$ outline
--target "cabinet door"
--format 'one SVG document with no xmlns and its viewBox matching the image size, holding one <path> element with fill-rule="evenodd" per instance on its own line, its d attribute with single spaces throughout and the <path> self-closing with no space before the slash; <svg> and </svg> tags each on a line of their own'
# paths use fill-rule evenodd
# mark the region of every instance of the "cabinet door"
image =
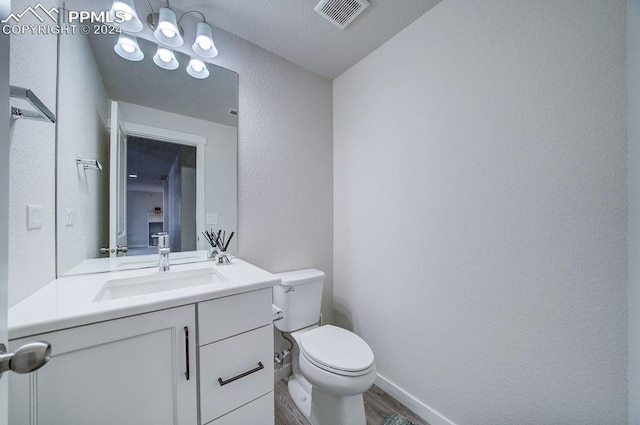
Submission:
<svg viewBox="0 0 640 425">
<path fill-rule="evenodd" d="M 74 328 L 9 342 L 13 348 L 30 341 L 44 339 L 52 343 L 52 358 L 47 366 L 29 375 L 13 375 L 10 382 L 9 409 L 10 423 L 17 425 L 87 425 L 139 424 L 168 425 L 197 425 L 195 309 L 192 305 Z M 189 336 L 187 340 L 185 326 Z"/>
</svg>

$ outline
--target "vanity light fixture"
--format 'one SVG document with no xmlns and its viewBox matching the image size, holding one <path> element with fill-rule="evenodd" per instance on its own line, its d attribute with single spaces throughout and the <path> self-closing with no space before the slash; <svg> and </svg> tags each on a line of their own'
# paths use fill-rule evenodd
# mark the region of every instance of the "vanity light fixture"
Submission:
<svg viewBox="0 0 640 425">
<path fill-rule="evenodd" d="M 109 13 L 112 20 L 117 20 L 117 12 L 124 16 L 124 21 L 120 25 L 122 29 L 127 32 L 140 32 L 143 28 L 143 24 L 139 19 L 132 0 L 114 0 L 112 7 Z"/>
<path fill-rule="evenodd" d="M 175 56 L 174 52 L 162 46 L 158 46 L 156 53 L 153 58 L 154 63 L 160 67 L 164 69 L 170 70 L 174 70 L 178 68 L 179 64 Z"/>
<path fill-rule="evenodd" d="M 198 79 L 203 79 L 209 77 L 209 71 L 203 59 L 210 59 L 216 57 L 219 52 L 214 43 L 212 27 L 207 23 L 205 15 L 201 12 L 193 10 L 183 13 L 177 20 L 175 11 L 170 7 L 168 0 L 166 0 L 166 6 L 161 7 L 156 14 L 150 0 L 146 0 L 151 12 L 147 17 L 147 22 L 153 33 L 158 45 L 156 53 L 153 57 L 154 63 L 163 69 L 174 70 L 178 68 L 179 64 L 175 54 L 171 49 L 184 45 L 184 30 L 180 24 L 185 16 L 191 14 L 198 14 L 203 21 L 197 23 L 195 30 L 195 40 L 191 47 L 197 57 L 192 57 L 186 69 L 189 75 Z M 128 60 L 139 61 L 144 58 L 144 54 L 140 48 L 136 38 L 129 34 L 143 30 L 143 24 L 139 19 L 132 0 L 114 0 L 110 12 L 114 19 L 124 14 L 125 22 L 121 24 L 124 31 L 120 36 L 114 49 L 118 55 Z"/>
<path fill-rule="evenodd" d="M 144 55 L 138 44 L 136 38 L 124 33 L 119 35 L 117 44 L 114 47 L 115 52 L 120 56 L 125 59 L 132 61 L 139 61 L 143 59 Z"/>
<path fill-rule="evenodd" d="M 209 72 L 207 68 L 205 63 L 201 60 L 196 58 L 191 58 L 189 64 L 187 68 L 187 73 L 194 78 L 199 79 L 204 79 L 209 76 Z"/>
</svg>

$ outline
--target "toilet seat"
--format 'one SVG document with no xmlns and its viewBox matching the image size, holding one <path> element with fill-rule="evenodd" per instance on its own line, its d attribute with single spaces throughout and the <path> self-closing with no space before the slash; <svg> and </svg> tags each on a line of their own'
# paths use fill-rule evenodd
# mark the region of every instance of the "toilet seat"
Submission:
<svg viewBox="0 0 640 425">
<path fill-rule="evenodd" d="M 299 344 L 301 353 L 311 364 L 325 371 L 344 376 L 361 376 L 370 373 L 374 367 L 374 355 L 368 344 L 357 335 L 344 329 L 330 325 L 326 325 L 301 334 Z"/>
</svg>

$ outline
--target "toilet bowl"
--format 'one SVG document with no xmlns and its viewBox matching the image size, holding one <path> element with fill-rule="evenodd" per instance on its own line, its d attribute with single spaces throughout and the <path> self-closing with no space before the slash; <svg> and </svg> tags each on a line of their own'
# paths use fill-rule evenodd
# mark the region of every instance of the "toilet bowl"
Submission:
<svg viewBox="0 0 640 425">
<path fill-rule="evenodd" d="M 274 304 L 284 312 L 284 319 L 275 323 L 276 327 L 284 332 L 289 332 L 295 342 L 292 353 L 293 373 L 288 382 L 288 391 L 296 406 L 313 425 L 366 425 L 363 398 L 362 394 L 373 385 L 376 375 L 376 370 L 373 352 L 364 340 L 350 331 L 331 325 L 318 326 L 322 288 L 324 273 L 313 269 L 279 274 L 283 284 L 274 288 Z"/>
<path fill-rule="evenodd" d="M 300 336 L 299 341 L 300 352 L 299 361 L 300 370 L 310 383 L 338 396 L 348 396 L 362 394 L 372 386 L 376 375 L 373 353 L 367 344 L 355 334 L 341 328 L 330 325 L 326 325 L 304 333 Z"/>
</svg>

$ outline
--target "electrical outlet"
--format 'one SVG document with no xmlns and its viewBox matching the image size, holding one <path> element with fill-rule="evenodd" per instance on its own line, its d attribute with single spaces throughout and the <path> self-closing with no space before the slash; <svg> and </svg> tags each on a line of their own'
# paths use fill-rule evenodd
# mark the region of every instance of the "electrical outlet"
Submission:
<svg viewBox="0 0 640 425">
<path fill-rule="evenodd" d="M 217 214 L 213 213 L 209 213 L 207 214 L 206 215 L 206 224 L 209 225 L 214 225 L 218 223 L 218 221 Z"/>
<path fill-rule="evenodd" d="M 70 227 L 74 225 L 75 219 L 75 213 L 73 209 L 67 208 L 65 210 L 65 226 Z"/>
<path fill-rule="evenodd" d="M 43 207 L 36 205 L 27 205 L 27 230 L 35 230 L 43 228 Z"/>
</svg>

